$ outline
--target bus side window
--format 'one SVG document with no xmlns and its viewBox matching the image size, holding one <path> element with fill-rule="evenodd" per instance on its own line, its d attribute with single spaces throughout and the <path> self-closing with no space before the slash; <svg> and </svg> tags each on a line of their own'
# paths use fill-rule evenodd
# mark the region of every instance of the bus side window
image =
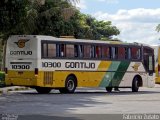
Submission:
<svg viewBox="0 0 160 120">
<path fill-rule="evenodd" d="M 60 57 L 60 45 L 58 44 L 56 44 L 56 57 Z"/>
<path fill-rule="evenodd" d="M 133 47 L 131 50 L 132 59 L 136 60 L 140 59 L 140 48 Z"/>
<path fill-rule="evenodd" d="M 117 59 L 118 55 L 118 48 L 116 47 L 112 47 L 111 51 L 112 50 L 111 54 L 112 52 L 111 57 L 112 55 L 112 59 Z"/>
<path fill-rule="evenodd" d="M 60 57 L 65 57 L 66 55 L 66 48 L 65 44 L 60 44 Z"/>
<path fill-rule="evenodd" d="M 94 47 L 92 44 L 90 53 L 91 55 L 90 54 L 91 58 L 95 58 L 95 45 Z"/>
<path fill-rule="evenodd" d="M 78 57 L 78 45 L 74 45 L 74 57 Z"/>
<path fill-rule="evenodd" d="M 84 45 L 84 58 L 90 58 L 91 56 L 91 45 Z"/>
<path fill-rule="evenodd" d="M 127 59 L 131 59 L 131 48 L 128 48 L 127 51 Z"/>
<path fill-rule="evenodd" d="M 69 58 L 74 58 L 74 45 L 70 44 L 67 44 L 66 47 L 66 57 Z"/>
<path fill-rule="evenodd" d="M 101 46 L 96 46 L 96 56 L 94 57 L 99 58 L 101 58 L 101 52 L 102 54 L 101 50 Z"/>
<path fill-rule="evenodd" d="M 47 43 L 42 43 L 42 58 L 47 58 L 48 54 L 47 56 Z"/>
<path fill-rule="evenodd" d="M 110 57 L 110 48 L 107 46 L 102 46 L 102 57 L 105 58 L 109 59 Z"/>
<path fill-rule="evenodd" d="M 81 59 L 84 55 L 83 54 L 84 49 L 83 45 L 79 45 L 78 47 L 79 51 L 79 56 Z"/>
<path fill-rule="evenodd" d="M 136 54 L 137 54 L 137 58 L 140 59 L 141 57 L 141 49 L 139 47 L 138 50 Z"/>
<path fill-rule="evenodd" d="M 125 48 L 123 47 L 119 47 L 118 50 L 118 59 L 125 59 Z"/>
<path fill-rule="evenodd" d="M 48 58 L 51 58 L 56 57 L 56 44 L 52 43 L 49 43 L 48 46 Z"/>
</svg>

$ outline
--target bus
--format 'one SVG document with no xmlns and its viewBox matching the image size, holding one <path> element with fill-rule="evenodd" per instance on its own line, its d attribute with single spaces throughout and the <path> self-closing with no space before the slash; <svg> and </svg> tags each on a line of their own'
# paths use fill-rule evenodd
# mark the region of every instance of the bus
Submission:
<svg viewBox="0 0 160 120">
<path fill-rule="evenodd" d="M 53 89 L 58 89 L 62 93 L 74 93 L 77 87 L 101 87 L 105 88 L 109 92 L 111 92 L 113 88 L 131 88 L 132 92 L 138 92 L 139 87 L 154 87 L 155 83 L 154 76 L 154 63 L 154 49 L 146 45 L 135 43 L 126 43 L 114 41 L 87 40 L 81 39 L 58 38 L 50 36 L 34 35 L 11 35 L 7 41 L 6 53 L 5 74 L 5 79 L 6 85 L 11 86 L 25 86 L 30 87 L 36 89 L 38 93 L 49 93 Z"/>
<path fill-rule="evenodd" d="M 155 82 L 156 84 L 160 84 L 160 49 L 159 45 L 154 45 L 156 46 L 151 46 L 154 48 L 155 60 Z"/>
</svg>

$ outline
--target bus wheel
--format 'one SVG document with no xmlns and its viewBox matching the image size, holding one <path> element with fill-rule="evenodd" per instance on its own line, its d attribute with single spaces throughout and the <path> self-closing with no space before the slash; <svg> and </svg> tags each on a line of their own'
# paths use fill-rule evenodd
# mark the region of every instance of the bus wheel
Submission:
<svg viewBox="0 0 160 120">
<path fill-rule="evenodd" d="M 112 87 L 106 87 L 106 91 L 108 92 L 112 92 Z"/>
<path fill-rule="evenodd" d="M 139 81 L 137 77 L 136 76 L 133 80 L 132 85 L 132 92 L 138 92 L 139 88 Z"/>
<path fill-rule="evenodd" d="M 65 83 L 65 92 L 68 93 L 74 93 L 75 90 L 77 85 L 76 80 L 74 76 L 68 76 Z"/>
<path fill-rule="evenodd" d="M 41 94 L 46 94 L 50 93 L 51 89 L 51 88 L 38 87 L 35 88 L 38 93 Z"/>
</svg>

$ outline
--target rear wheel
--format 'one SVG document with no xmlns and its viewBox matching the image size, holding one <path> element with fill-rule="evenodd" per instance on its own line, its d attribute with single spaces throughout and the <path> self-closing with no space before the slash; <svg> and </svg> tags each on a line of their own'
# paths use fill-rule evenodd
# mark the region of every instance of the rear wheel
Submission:
<svg viewBox="0 0 160 120">
<path fill-rule="evenodd" d="M 74 93 L 75 90 L 77 86 L 77 83 L 75 77 L 71 76 L 68 76 L 65 83 L 65 88 L 61 88 L 59 89 L 60 93 Z"/>
<path fill-rule="evenodd" d="M 50 93 L 51 89 L 52 88 L 39 87 L 37 87 L 35 88 L 38 93 L 41 94 L 46 94 Z"/>
<path fill-rule="evenodd" d="M 106 87 L 106 91 L 108 92 L 112 92 L 112 87 Z"/>
<path fill-rule="evenodd" d="M 136 76 L 133 80 L 132 85 L 132 92 L 138 92 L 140 84 L 138 78 Z"/>
</svg>

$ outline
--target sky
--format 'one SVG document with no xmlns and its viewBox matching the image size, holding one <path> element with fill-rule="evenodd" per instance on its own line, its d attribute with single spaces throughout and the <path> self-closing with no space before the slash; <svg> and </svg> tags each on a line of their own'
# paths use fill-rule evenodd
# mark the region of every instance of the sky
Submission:
<svg viewBox="0 0 160 120">
<path fill-rule="evenodd" d="M 126 42 L 136 42 L 143 43 L 151 45 L 155 45 L 160 44 L 160 33 L 157 33 L 156 28 L 156 27 L 160 22 L 160 0 L 80 0 L 80 3 L 77 4 L 77 6 L 80 10 L 83 13 L 88 14 L 96 18 L 97 20 L 112 21 L 112 25 L 114 25 L 121 31 L 120 35 L 114 37 L 118 38 L 123 41 Z"/>
</svg>

